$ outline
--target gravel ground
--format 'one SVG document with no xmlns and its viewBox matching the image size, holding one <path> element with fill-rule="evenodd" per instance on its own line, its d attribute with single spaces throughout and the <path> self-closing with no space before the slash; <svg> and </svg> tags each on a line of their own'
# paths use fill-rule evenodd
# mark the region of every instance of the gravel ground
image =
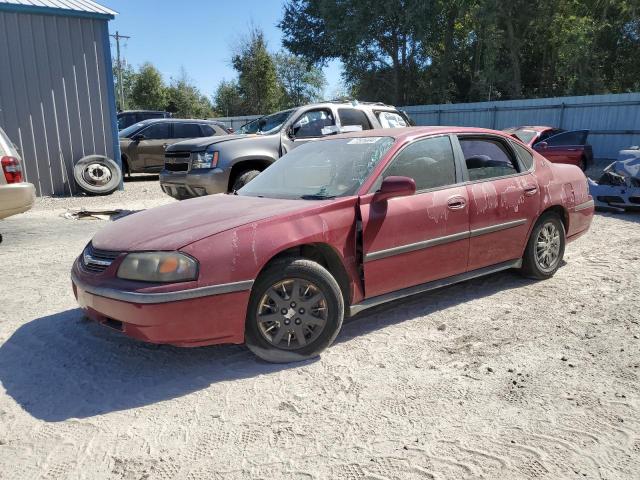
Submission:
<svg viewBox="0 0 640 480">
<path fill-rule="evenodd" d="M 75 256 L 105 221 L 61 219 L 66 208 L 93 207 L 145 208 L 171 201 L 154 182 L 127 182 L 125 191 L 106 198 L 43 199 L 31 212 L 2 221 L 0 291 L 0 479 L 62 478 L 108 479 L 237 479 L 248 478 L 353 479 L 638 479 L 640 470 L 640 316 L 638 308 L 640 241 L 640 215 L 597 215 L 590 233 L 568 247 L 563 268 L 549 281 L 533 282 L 508 271 L 382 307 L 348 321 L 334 346 L 319 359 L 295 365 L 270 365 L 259 361 L 241 346 L 186 349 L 137 343 L 83 319 L 70 291 L 69 268 Z"/>
</svg>

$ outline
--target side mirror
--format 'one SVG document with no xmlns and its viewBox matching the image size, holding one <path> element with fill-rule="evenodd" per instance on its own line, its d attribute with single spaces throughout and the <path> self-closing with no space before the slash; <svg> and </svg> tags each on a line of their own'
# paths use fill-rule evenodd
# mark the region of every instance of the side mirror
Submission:
<svg viewBox="0 0 640 480">
<path fill-rule="evenodd" d="M 145 139 L 145 137 L 143 134 L 139 133 L 132 137 L 132 140 L 135 142 L 140 142 L 140 141 Z"/>
<path fill-rule="evenodd" d="M 543 141 L 534 145 L 534 149 L 537 150 L 543 151 L 547 149 L 548 147 L 548 143 L 544 141 Z"/>
<path fill-rule="evenodd" d="M 401 176 L 390 176 L 384 179 L 379 190 L 374 194 L 374 201 L 383 201 L 392 198 L 404 196 L 410 196 L 416 193 L 416 185 L 413 178 Z"/>
</svg>

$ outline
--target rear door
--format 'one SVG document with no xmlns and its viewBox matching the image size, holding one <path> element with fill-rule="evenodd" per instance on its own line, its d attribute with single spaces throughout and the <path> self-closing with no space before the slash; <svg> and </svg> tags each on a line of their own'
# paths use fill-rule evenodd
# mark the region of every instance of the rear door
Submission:
<svg viewBox="0 0 640 480">
<path fill-rule="evenodd" d="M 468 270 L 472 271 L 483 267 L 521 258 L 532 223 L 538 215 L 540 204 L 540 190 L 536 178 L 518 157 L 510 141 L 498 136 L 475 135 L 458 135 L 459 146 L 463 156 L 466 169 L 465 174 L 469 182 L 466 187 L 469 200 L 469 217 L 470 233 Z"/>
<path fill-rule="evenodd" d="M 542 148 L 537 145 L 533 147 L 541 154 L 550 161 L 556 163 L 565 163 L 579 165 L 582 158 L 582 154 L 588 138 L 589 130 L 575 130 L 560 133 L 551 136 L 543 141 L 547 144 L 547 148 Z"/>
<path fill-rule="evenodd" d="M 360 197 L 360 209 L 362 225 L 365 289 L 365 296 L 368 298 L 464 272 L 466 268 L 468 255 L 469 204 L 467 189 L 461 184 L 462 172 L 456 165 L 450 135 L 442 135 L 415 140 L 400 150 L 380 176 L 368 194 Z M 416 195 L 375 202 L 375 193 L 386 176 L 406 176 L 414 179 L 417 187 Z"/>
</svg>

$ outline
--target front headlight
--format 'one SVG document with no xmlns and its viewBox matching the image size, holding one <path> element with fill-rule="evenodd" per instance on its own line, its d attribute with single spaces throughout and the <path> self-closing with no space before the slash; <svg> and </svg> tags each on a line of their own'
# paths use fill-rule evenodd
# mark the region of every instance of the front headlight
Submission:
<svg viewBox="0 0 640 480">
<path fill-rule="evenodd" d="M 191 169 L 214 168 L 217 166 L 219 153 L 216 151 L 212 151 L 208 150 L 203 152 L 195 152 L 195 157 L 192 163 Z"/>
<path fill-rule="evenodd" d="M 196 280 L 198 275 L 198 262 L 190 256 L 177 252 L 143 252 L 139 253 L 128 253 L 118 269 L 117 276 L 123 279 L 153 282 L 179 282 L 183 281 Z"/>
</svg>

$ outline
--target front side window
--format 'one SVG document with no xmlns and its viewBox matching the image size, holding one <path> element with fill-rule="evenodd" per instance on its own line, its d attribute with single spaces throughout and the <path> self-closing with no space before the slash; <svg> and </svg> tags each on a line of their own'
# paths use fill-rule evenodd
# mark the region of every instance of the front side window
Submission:
<svg viewBox="0 0 640 480">
<path fill-rule="evenodd" d="M 169 123 L 155 123 L 139 133 L 144 135 L 145 139 L 149 140 L 162 139 L 166 139 L 170 138 L 169 127 Z"/>
<path fill-rule="evenodd" d="M 385 111 L 377 112 L 378 119 L 383 129 L 384 128 L 396 128 L 407 127 L 408 125 L 406 121 L 400 114 L 396 112 Z"/>
<path fill-rule="evenodd" d="M 173 138 L 194 138 L 201 137 L 201 133 L 200 126 L 196 124 L 174 123 L 173 127 Z"/>
<path fill-rule="evenodd" d="M 356 137 L 346 138 L 330 139 L 306 143 L 292 150 L 270 166 L 244 187 L 238 191 L 239 195 L 274 198 L 319 200 L 352 195 L 356 193 L 378 163 L 395 143 L 392 137 Z"/>
<path fill-rule="evenodd" d="M 470 181 L 496 178 L 511 175 L 519 172 L 517 163 L 505 145 L 500 141 L 487 138 L 459 138 L 469 176 Z"/>
<path fill-rule="evenodd" d="M 363 111 L 353 108 L 338 108 L 338 114 L 340 121 L 342 127 L 348 126 L 352 126 L 361 127 L 361 131 L 362 130 L 372 129 L 370 123 L 366 115 Z"/>
<path fill-rule="evenodd" d="M 456 183 L 455 162 L 451 142 L 448 136 L 439 136 L 415 141 L 403 149 L 392 162 L 374 186 L 373 191 L 378 190 L 383 179 L 390 176 L 403 176 L 413 178 L 416 184 L 417 191 L 452 185 Z"/>
<path fill-rule="evenodd" d="M 335 121 L 332 113 L 328 110 L 323 109 L 319 110 L 312 110 L 305 113 L 296 121 L 292 127 L 292 132 L 295 138 L 309 138 L 320 137 L 324 135 L 323 131 L 326 127 L 335 126 Z"/>
</svg>

